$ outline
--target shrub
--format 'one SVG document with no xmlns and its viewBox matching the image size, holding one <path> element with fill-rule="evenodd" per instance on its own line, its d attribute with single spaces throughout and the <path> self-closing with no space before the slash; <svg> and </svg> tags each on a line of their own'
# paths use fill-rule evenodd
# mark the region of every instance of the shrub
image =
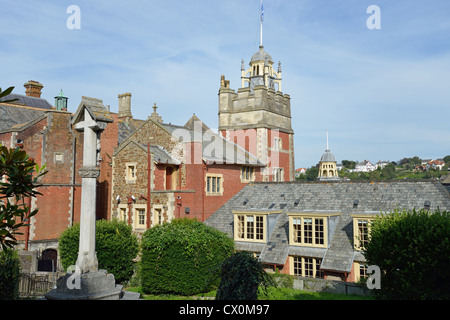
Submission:
<svg viewBox="0 0 450 320">
<path fill-rule="evenodd" d="M 19 295 L 20 268 L 20 261 L 17 252 L 11 249 L 5 250 L 0 250 L 0 300 L 14 300 L 18 299 Z"/>
<path fill-rule="evenodd" d="M 124 222 L 100 220 L 96 222 L 96 249 L 99 269 L 104 269 L 113 274 L 117 283 L 124 283 L 130 280 L 134 271 L 134 265 L 133 261 L 137 256 L 139 249 L 139 245 L 137 237 L 132 232 L 132 227 L 128 225 Z M 59 246 L 61 261 L 65 270 L 71 265 L 75 265 L 78 256 L 80 224 L 76 224 L 64 231 L 59 240 Z"/>
<path fill-rule="evenodd" d="M 216 287 L 219 281 L 220 266 L 225 259 L 231 255 L 234 249 L 234 242 L 225 234 L 200 222 L 186 218 L 174 220 L 170 223 L 166 223 L 148 230 L 144 234 L 142 240 L 141 280 L 143 292 L 150 294 L 159 294 L 164 293 L 190 295 L 209 291 Z"/>
<path fill-rule="evenodd" d="M 221 273 L 221 280 L 216 297 L 217 300 L 256 300 L 258 297 L 258 289 L 262 284 L 262 288 L 266 289 L 265 291 L 261 291 L 262 294 L 267 294 L 267 287 L 276 285 L 271 277 L 265 272 L 261 263 L 248 252 L 236 252 L 228 259 L 223 263 Z"/>
<path fill-rule="evenodd" d="M 386 299 L 450 299 L 450 213 L 446 211 L 442 212 L 438 210 L 431 212 L 423 209 L 419 211 L 396 211 L 378 218 L 373 222 L 370 233 L 370 240 L 363 253 L 369 265 L 377 265 L 381 270 L 381 289 L 374 292 L 377 298 Z"/>
</svg>

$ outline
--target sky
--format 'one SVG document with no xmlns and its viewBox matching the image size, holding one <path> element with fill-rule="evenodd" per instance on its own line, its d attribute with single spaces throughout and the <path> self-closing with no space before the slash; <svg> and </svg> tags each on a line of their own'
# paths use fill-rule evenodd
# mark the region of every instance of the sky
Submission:
<svg viewBox="0 0 450 320">
<path fill-rule="evenodd" d="M 326 132 L 329 131 L 329 146 L 337 161 L 397 161 L 405 157 L 418 156 L 423 159 L 435 159 L 450 155 L 450 0 L 264 0 L 263 46 L 276 62 L 282 61 L 282 91 L 291 97 L 292 127 L 294 131 L 295 166 L 308 168 L 317 164 L 326 147 Z M 68 111 L 75 112 L 83 96 L 99 98 L 114 112 L 118 112 L 118 94 L 131 93 L 132 113 L 135 118 L 146 119 L 153 111 L 153 103 L 158 105 L 158 112 L 166 123 L 184 125 L 194 112 L 211 129 L 218 127 L 218 94 L 221 74 L 230 80 L 230 88 L 237 90 L 240 86 L 241 58 L 247 66 L 250 58 L 258 49 L 260 38 L 260 0 L 129 0 L 125 1 L 111 0 L 39 0 L 2 0 L 0 10 L 0 88 L 15 86 L 14 93 L 25 94 L 23 84 L 31 79 L 44 84 L 42 96 L 52 104 L 61 89 L 69 99 Z M 70 9 L 71 4 L 79 7 L 79 15 Z M 378 6 L 379 11 L 367 10 L 372 5 Z M 368 28 L 376 22 L 380 28 Z"/>
</svg>

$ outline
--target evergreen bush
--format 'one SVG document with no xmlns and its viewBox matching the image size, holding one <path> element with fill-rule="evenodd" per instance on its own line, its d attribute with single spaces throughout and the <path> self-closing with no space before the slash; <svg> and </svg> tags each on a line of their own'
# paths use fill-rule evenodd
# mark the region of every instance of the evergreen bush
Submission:
<svg viewBox="0 0 450 320">
<path fill-rule="evenodd" d="M 12 249 L 5 250 L 0 250 L 0 300 L 17 300 L 19 296 L 20 267 L 20 261 L 18 255 L 16 251 Z"/>
<path fill-rule="evenodd" d="M 441 212 L 437 210 L 432 212 L 423 209 L 419 211 L 397 211 L 382 216 L 373 221 L 370 231 L 370 239 L 363 252 L 368 265 L 377 265 L 381 271 L 381 289 L 373 291 L 377 298 L 386 299 L 450 299 L 450 215 L 448 211 Z"/>
<path fill-rule="evenodd" d="M 248 252 L 236 252 L 228 259 L 223 263 L 221 273 L 221 281 L 217 291 L 216 300 L 256 300 L 258 297 L 258 288 L 265 289 L 259 293 L 267 294 L 267 288 L 270 286 L 276 287 L 276 284 L 273 278 L 268 275 L 263 268 L 262 264 Z"/>
<path fill-rule="evenodd" d="M 191 295 L 209 291 L 215 288 L 219 283 L 220 267 L 224 260 L 232 254 L 234 249 L 234 242 L 226 234 L 195 220 L 184 218 L 160 225 L 146 231 L 142 238 L 141 280 L 143 292 L 149 294 L 172 294 Z"/>
<path fill-rule="evenodd" d="M 132 227 L 123 222 L 115 221 L 98 220 L 96 223 L 96 249 L 99 269 L 104 269 L 113 274 L 117 283 L 124 283 L 130 280 L 134 271 L 134 260 L 137 256 L 139 249 L 139 243 L 136 235 L 132 233 Z M 80 225 L 75 224 L 63 232 L 59 240 L 59 248 L 62 265 L 66 270 L 70 265 L 75 265 L 78 256 Z"/>
</svg>

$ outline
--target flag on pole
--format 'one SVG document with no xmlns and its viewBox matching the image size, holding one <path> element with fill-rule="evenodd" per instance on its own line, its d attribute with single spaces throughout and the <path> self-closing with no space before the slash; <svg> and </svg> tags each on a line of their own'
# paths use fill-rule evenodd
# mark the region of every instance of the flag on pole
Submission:
<svg viewBox="0 0 450 320">
<path fill-rule="evenodd" d="M 261 4 L 261 22 L 264 21 L 264 11 L 262 1 Z"/>
</svg>

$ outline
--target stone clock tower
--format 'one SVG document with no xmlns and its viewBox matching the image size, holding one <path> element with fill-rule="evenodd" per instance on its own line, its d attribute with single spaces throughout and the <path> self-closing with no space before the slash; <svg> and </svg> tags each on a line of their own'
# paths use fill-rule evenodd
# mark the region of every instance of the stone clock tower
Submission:
<svg viewBox="0 0 450 320">
<path fill-rule="evenodd" d="M 281 92 L 281 63 L 278 63 L 278 69 L 274 69 L 272 56 L 267 53 L 261 44 L 258 51 L 252 57 L 247 70 L 243 60 L 241 67 L 241 87 L 236 91 L 230 88 L 230 83 L 222 75 L 219 93 L 219 130 L 223 136 L 255 155 L 266 167 L 261 169 L 261 181 L 289 181 L 294 180 L 294 133 L 291 126 L 291 117 L 290 96 Z"/>
</svg>

